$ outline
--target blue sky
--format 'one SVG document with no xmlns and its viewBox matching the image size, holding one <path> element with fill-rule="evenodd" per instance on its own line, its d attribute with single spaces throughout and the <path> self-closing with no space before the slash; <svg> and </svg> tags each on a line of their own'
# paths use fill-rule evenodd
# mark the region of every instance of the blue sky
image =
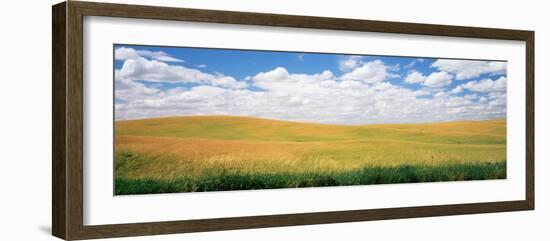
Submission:
<svg viewBox="0 0 550 241">
<path fill-rule="evenodd" d="M 506 112 L 506 61 L 484 61 L 367 55 L 354 55 L 221 49 L 124 45 L 114 45 L 115 95 L 115 113 L 117 119 L 133 119 L 180 115 L 233 115 L 313 122 L 347 124 L 392 123 L 407 123 L 477 119 L 505 118 Z"/>
</svg>

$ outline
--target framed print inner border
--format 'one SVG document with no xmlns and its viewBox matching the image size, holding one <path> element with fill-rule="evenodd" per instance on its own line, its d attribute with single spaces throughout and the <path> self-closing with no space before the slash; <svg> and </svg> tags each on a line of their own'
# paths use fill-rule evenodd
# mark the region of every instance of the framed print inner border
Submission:
<svg viewBox="0 0 550 241">
<path fill-rule="evenodd" d="M 52 235 L 69 240 L 193 232 L 238 229 L 348 222 L 405 218 L 528 210 L 534 209 L 534 32 L 528 31 L 392 22 L 331 18 L 206 10 L 87 2 L 69 1 L 52 6 L 52 102 L 53 106 L 52 123 Z M 514 40 L 525 42 L 526 77 L 526 113 L 525 200 L 521 200 L 478 203 L 357 210 L 238 217 L 139 223 L 131 223 L 100 225 L 85 225 L 83 211 L 83 125 L 83 95 L 84 89 L 83 78 L 83 20 L 85 16 L 150 19 L 198 22 L 336 30 L 458 37 L 485 39 Z"/>
</svg>

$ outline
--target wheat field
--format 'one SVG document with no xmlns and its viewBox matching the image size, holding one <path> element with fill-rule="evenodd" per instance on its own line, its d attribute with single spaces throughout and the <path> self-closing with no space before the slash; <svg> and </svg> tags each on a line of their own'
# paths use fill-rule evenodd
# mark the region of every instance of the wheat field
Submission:
<svg viewBox="0 0 550 241">
<path fill-rule="evenodd" d="M 187 116 L 121 121 L 115 122 L 115 194 L 126 194 L 238 190 L 274 188 L 330 186 L 395 183 L 496 179 L 506 178 L 506 123 L 505 119 L 417 124 L 391 124 L 358 126 L 318 124 L 232 116 Z"/>
</svg>

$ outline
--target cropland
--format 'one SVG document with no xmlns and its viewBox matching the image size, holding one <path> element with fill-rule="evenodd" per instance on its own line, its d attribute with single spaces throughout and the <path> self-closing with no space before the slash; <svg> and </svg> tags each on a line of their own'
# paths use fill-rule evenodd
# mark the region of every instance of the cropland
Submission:
<svg viewBox="0 0 550 241">
<path fill-rule="evenodd" d="M 381 184 L 501 179 L 506 178 L 506 119 L 409 124 L 337 125 L 274 120 L 250 117 L 227 116 L 185 116 L 119 121 L 115 122 L 115 195 L 239 190 Z"/>
</svg>

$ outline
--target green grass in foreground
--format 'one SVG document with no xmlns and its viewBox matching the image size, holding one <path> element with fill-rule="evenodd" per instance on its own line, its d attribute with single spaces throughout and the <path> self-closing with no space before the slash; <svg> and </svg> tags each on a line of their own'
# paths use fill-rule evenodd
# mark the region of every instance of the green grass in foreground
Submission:
<svg viewBox="0 0 550 241">
<path fill-rule="evenodd" d="M 392 167 L 367 167 L 356 170 L 334 173 L 242 173 L 224 170 L 213 175 L 193 178 L 181 178 L 170 180 L 154 179 L 150 178 L 142 179 L 132 179 L 120 177 L 115 178 L 115 195 L 142 194 L 192 192 L 242 190 L 288 188 L 309 187 L 338 186 L 402 183 L 434 182 L 449 181 L 479 180 L 502 179 L 506 178 L 506 161 L 490 163 L 475 163 L 440 165 L 435 166 L 421 165 L 416 166 L 410 165 L 403 165 Z"/>
</svg>

